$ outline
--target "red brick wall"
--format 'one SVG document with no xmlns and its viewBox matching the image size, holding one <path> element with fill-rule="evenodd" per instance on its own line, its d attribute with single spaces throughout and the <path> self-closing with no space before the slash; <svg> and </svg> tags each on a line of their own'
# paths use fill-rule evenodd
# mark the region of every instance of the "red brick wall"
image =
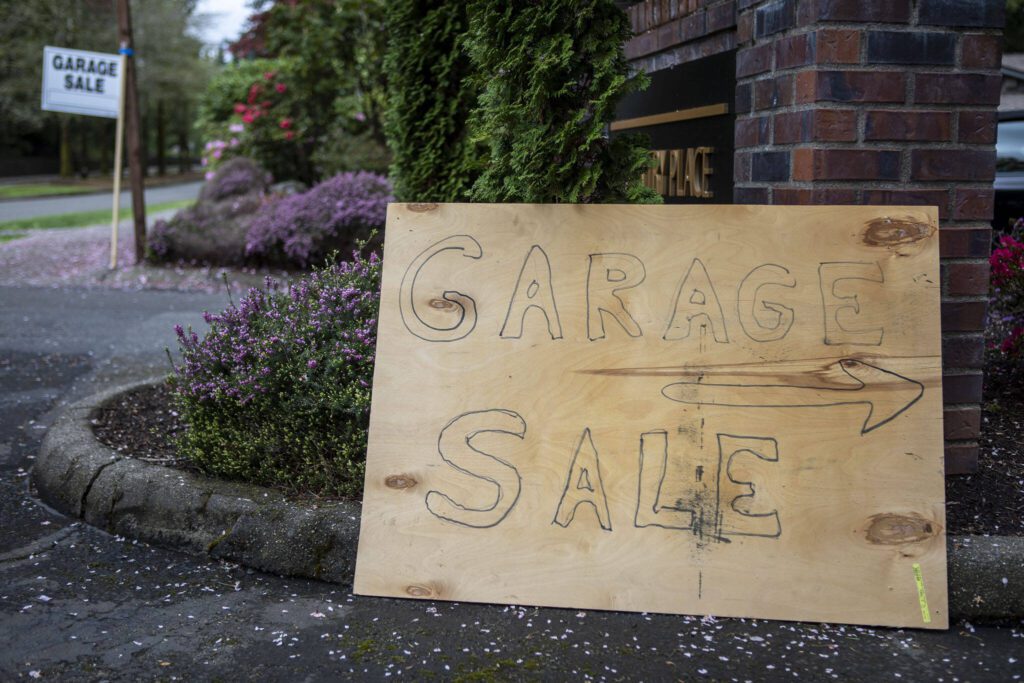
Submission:
<svg viewBox="0 0 1024 683">
<path fill-rule="evenodd" d="M 736 47 L 735 202 L 740 203 L 791 204 L 906 204 L 939 206 L 941 226 L 943 360 L 947 473 L 963 473 L 976 468 L 982 385 L 983 330 L 986 307 L 995 156 L 996 107 L 999 100 L 1003 0 L 646 0 L 628 8 L 635 36 L 625 48 L 634 65 L 650 72 Z"/>
</svg>

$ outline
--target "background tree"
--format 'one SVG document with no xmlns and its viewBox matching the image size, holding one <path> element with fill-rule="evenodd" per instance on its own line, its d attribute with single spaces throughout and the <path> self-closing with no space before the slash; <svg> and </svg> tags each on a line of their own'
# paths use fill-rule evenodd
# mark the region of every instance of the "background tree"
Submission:
<svg viewBox="0 0 1024 683">
<path fill-rule="evenodd" d="M 272 3 L 260 0 L 251 4 L 255 11 L 246 31 L 230 48 L 240 63 L 246 58 L 268 58 L 274 60 L 293 97 L 294 109 L 289 113 L 296 133 L 289 148 L 279 148 L 282 154 L 297 154 L 297 163 L 280 164 L 266 156 L 260 161 L 278 166 L 278 179 L 284 167 L 293 168 L 289 176 L 308 182 L 345 170 L 386 170 L 389 161 L 384 138 L 382 119 L 386 94 L 383 61 L 387 36 L 384 27 L 384 4 L 382 0 L 280 0 Z M 243 102 L 244 93 L 238 93 L 236 102 Z"/>
<path fill-rule="evenodd" d="M 648 151 L 632 136 L 607 137 L 605 131 L 621 96 L 646 84 L 645 76 L 630 77 L 622 47 L 631 34 L 626 15 L 610 0 L 474 0 L 470 4 L 469 53 L 485 85 L 475 115 L 476 137 L 490 145 L 490 163 L 473 188 L 473 200 L 493 202 L 660 202 L 656 194 L 639 181 L 650 162 Z"/>
<path fill-rule="evenodd" d="M 388 7 L 387 34 L 391 37 L 383 67 L 388 76 L 388 109 L 384 117 L 384 126 L 393 157 L 391 172 L 396 197 L 402 201 L 465 202 L 483 162 L 481 151 L 469 139 L 467 126 L 470 113 L 476 102 L 478 88 L 471 83 L 472 66 L 463 48 L 469 20 L 465 4 L 448 0 L 392 0 Z"/>
<path fill-rule="evenodd" d="M 22 2 L 0 1 L 0 121 L 0 155 L 18 173 L 17 158 L 59 155 L 62 176 L 99 170 L 107 172 L 112 165 L 114 122 L 108 119 L 39 111 L 43 45 L 50 45 L 112 53 L 119 47 L 114 4 L 108 0 L 37 0 Z M 132 10 L 135 23 L 137 63 L 144 119 L 152 121 L 149 143 L 158 158 L 170 145 L 166 126 L 173 126 L 178 147 L 188 147 L 187 134 L 191 127 L 195 102 L 204 85 L 206 71 L 199 40 L 194 35 L 198 26 L 194 0 L 135 0 Z M 25 164 L 20 172 L 30 173 L 45 170 Z M 164 134 L 158 134 L 163 120 Z"/>
</svg>

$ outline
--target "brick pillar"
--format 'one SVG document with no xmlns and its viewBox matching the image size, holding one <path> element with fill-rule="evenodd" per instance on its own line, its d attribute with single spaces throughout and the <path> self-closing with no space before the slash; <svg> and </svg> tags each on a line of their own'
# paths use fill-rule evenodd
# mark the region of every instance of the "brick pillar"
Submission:
<svg viewBox="0 0 1024 683">
<path fill-rule="evenodd" d="M 964 473 L 976 468 L 982 392 L 983 333 L 985 317 L 995 161 L 996 110 L 1000 93 L 1001 28 L 1004 20 L 1004 0 L 736 0 L 736 57 L 735 202 L 740 203 L 795 204 L 903 204 L 939 206 L 941 230 L 943 363 L 947 473 Z"/>
</svg>

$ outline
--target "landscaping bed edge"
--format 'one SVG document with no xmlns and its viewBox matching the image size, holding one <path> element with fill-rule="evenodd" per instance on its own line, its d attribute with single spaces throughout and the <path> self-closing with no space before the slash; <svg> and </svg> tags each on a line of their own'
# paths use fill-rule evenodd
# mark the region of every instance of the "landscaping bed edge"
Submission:
<svg viewBox="0 0 1024 683">
<path fill-rule="evenodd" d="M 281 575 L 313 578 L 351 586 L 358 538 L 361 505 L 351 502 L 335 502 L 315 507 L 288 501 L 281 493 L 263 487 L 218 480 L 121 455 L 97 441 L 91 424 L 104 406 L 120 395 L 164 380 L 152 378 L 100 392 L 64 409 L 47 433 L 32 473 L 32 482 L 40 498 L 58 510 L 108 532 Z M 954 619 L 999 619 L 1024 617 L 1024 536 L 947 536 L 950 617 Z"/>
<path fill-rule="evenodd" d="M 91 428 L 101 409 L 118 395 L 160 382 L 162 378 L 150 378 L 97 393 L 64 409 L 46 435 L 32 473 L 32 482 L 40 498 L 61 512 L 112 533 L 281 575 L 304 577 L 351 585 L 361 508 L 358 503 L 339 501 L 313 507 L 289 502 L 281 493 L 268 488 L 213 479 L 120 455 L 97 440 Z"/>
</svg>

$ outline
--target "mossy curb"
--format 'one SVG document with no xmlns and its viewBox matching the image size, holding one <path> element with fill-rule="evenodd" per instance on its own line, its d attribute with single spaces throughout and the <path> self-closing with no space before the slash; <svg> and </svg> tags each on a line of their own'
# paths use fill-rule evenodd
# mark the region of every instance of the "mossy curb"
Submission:
<svg viewBox="0 0 1024 683">
<path fill-rule="evenodd" d="M 261 487 L 220 481 L 119 455 L 95 439 L 91 422 L 104 406 L 121 394 L 162 381 L 153 379 L 113 388 L 66 408 L 46 435 L 31 478 L 41 498 L 58 510 L 109 532 L 208 557 L 227 560 L 279 575 L 308 577 L 351 586 L 362 506 L 355 503 L 337 503 L 316 507 L 290 502 L 281 493 Z M 999 619 L 1024 617 L 1024 537 L 949 536 L 948 541 L 950 615 L 958 619 Z"/>
<path fill-rule="evenodd" d="M 320 579 L 351 585 L 361 508 L 357 503 L 338 502 L 314 507 L 289 501 L 279 492 L 262 487 L 222 481 L 120 455 L 97 441 L 92 430 L 92 421 L 104 406 L 118 396 L 162 380 L 153 379 L 117 387 L 85 399 L 64 410 L 46 436 L 31 477 L 39 496 L 55 509 L 109 532 L 200 555 L 231 561 L 276 574 Z"/>
</svg>

